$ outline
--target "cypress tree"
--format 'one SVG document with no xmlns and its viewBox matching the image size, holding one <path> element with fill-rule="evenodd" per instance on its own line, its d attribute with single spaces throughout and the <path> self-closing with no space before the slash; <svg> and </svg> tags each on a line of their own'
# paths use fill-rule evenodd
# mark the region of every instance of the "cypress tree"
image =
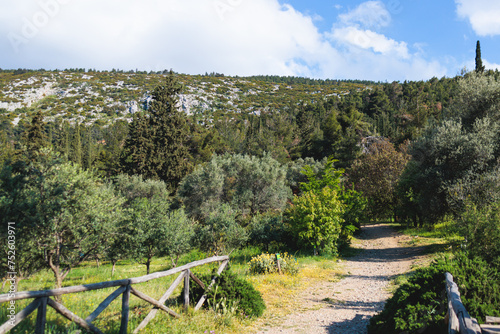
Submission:
<svg viewBox="0 0 500 334">
<path fill-rule="evenodd" d="M 45 125 L 43 121 L 43 115 L 39 110 L 33 117 L 31 123 L 26 130 L 24 137 L 26 143 L 26 147 L 29 155 L 31 156 L 40 150 L 44 146 L 48 145 L 47 138 L 45 131 Z"/>
<path fill-rule="evenodd" d="M 92 129 L 90 128 L 86 128 L 87 135 L 86 142 L 87 147 L 86 148 L 87 153 L 86 160 L 86 167 L 87 169 L 91 169 L 94 161 L 95 159 L 95 151 L 94 153 L 95 147 L 94 142 L 92 136 Z"/>
<path fill-rule="evenodd" d="M 149 159 L 153 153 L 152 149 L 153 145 L 150 129 L 148 127 L 148 118 L 144 115 L 136 113 L 133 120 L 130 124 L 128 136 L 125 143 L 124 150 L 121 160 L 122 169 L 126 174 L 133 175 L 142 175 L 146 178 L 157 178 L 157 175 L 154 170 L 150 169 Z"/>
<path fill-rule="evenodd" d="M 140 116 L 134 119 L 130 126 L 130 131 L 124 149 L 123 164 L 124 170 L 128 175 L 140 174 L 147 178 L 164 180 L 170 191 L 175 191 L 179 182 L 190 170 L 190 156 L 187 144 L 189 135 L 189 131 L 186 114 L 177 108 L 178 100 L 177 96 L 182 88 L 172 71 L 166 78 L 165 84 L 156 87 L 153 93 L 153 99 L 149 108 L 147 116 Z"/>
<path fill-rule="evenodd" d="M 73 157 L 71 160 L 81 166 L 82 166 L 82 152 L 81 131 L 81 125 L 79 124 L 75 124 L 75 129 L 72 146 L 73 146 Z"/>
<path fill-rule="evenodd" d="M 475 71 L 478 73 L 483 73 L 485 69 L 485 67 L 482 62 L 481 53 L 480 42 L 478 39 L 476 46 L 476 52 L 475 65 L 476 63 Z"/>
<path fill-rule="evenodd" d="M 70 128 L 68 124 L 66 123 L 65 123 L 63 128 L 64 136 L 64 153 L 65 157 L 69 162 L 70 157 L 71 147 L 70 132 Z"/>
</svg>

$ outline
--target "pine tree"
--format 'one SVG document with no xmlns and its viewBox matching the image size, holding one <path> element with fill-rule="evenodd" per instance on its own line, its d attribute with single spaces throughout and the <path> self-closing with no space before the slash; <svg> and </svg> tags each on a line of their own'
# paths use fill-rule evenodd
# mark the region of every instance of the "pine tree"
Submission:
<svg viewBox="0 0 500 334">
<path fill-rule="evenodd" d="M 476 52 L 475 65 L 476 63 L 475 71 L 478 73 L 483 73 L 485 69 L 485 67 L 482 62 L 481 53 L 480 42 L 478 39 L 476 46 Z"/>
<path fill-rule="evenodd" d="M 178 100 L 177 96 L 181 90 L 181 85 L 171 71 L 166 79 L 165 84 L 157 87 L 153 92 L 153 100 L 149 108 L 147 116 L 136 117 L 130 126 L 130 132 L 124 148 L 123 164 L 125 172 L 130 175 L 139 174 L 147 178 L 163 180 L 171 191 L 175 191 L 179 182 L 190 170 L 190 156 L 187 144 L 189 133 L 186 114 L 177 108 Z"/>
</svg>

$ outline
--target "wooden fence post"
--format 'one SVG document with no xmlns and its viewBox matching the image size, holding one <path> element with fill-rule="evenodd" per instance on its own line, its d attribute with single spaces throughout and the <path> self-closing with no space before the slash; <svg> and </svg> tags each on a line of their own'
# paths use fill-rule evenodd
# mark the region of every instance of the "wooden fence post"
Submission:
<svg viewBox="0 0 500 334">
<path fill-rule="evenodd" d="M 45 330 L 46 320 L 47 301 L 48 297 L 43 297 L 45 298 L 41 298 L 41 302 L 37 312 L 37 318 L 35 332 L 37 334 L 43 334 Z"/>
<path fill-rule="evenodd" d="M 278 271 L 281 276 L 282 272 L 280 263 L 279 259 L 280 261 L 280 254 L 278 253 L 276 253 L 276 259 Z"/>
<path fill-rule="evenodd" d="M 185 272 L 184 281 L 184 306 L 186 311 L 187 311 L 189 306 L 189 302 L 190 276 L 190 271 L 188 268 Z"/>
<path fill-rule="evenodd" d="M 14 320 L 15 321 L 8 321 L 1 326 L 0 327 L 0 334 L 2 334 L 6 333 L 16 326 L 18 324 L 27 317 L 35 310 L 39 307 L 41 301 L 38 297 L 21 311 L 15 315 Z"/>
<path fill-rule="evenodd" d="M 122 300 L 122 309 L 121 324 L 119 333 L 122 334 L 127 334 L 128 321 L 129 317 L 129 304 L 130 292 L 131 284 L 127 285 L 126 289 L 123 293 Z"/>
</svg>

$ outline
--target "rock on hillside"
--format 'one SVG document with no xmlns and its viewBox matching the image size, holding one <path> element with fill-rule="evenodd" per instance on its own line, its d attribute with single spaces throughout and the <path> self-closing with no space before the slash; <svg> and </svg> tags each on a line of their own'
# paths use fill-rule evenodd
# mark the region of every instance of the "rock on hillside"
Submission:
<svg viewBox="0 0 500 334">
<path fill-rule="evenodd" d="M 93 72 L 73 71 L 25 71 L 19 74 L 13 71 L 0 71 L 0 115 L 5 115 L 12 121 L 22 119 L 39 110 L 45 112 L 47 122 L 62 118 L 72 123 L 83 121 L 88 124 L 98 121 L 105 124 L 120 119 L 131 120 L 133 114 L 147 108 L 151 99 L 151 91 L 163 81 L 165 74 L 133 72 Z M 366 89 L 365 85 L 332 81 L 327 84 L 320 80 L 297 79 L 297 81 L 309 80 L 307 83 L 283 83 L 247 78 L 216 76 L 195 76 L 182 74 L 177 76 L 184 86 L 183 92 L 179 97 L 179 107 L 189 115 L 195 115 L 204 121 L 211 120 L 214 112 L 233 113 L 250 113 L 258 115 L 269 110 L 279 110 L 302 101 L 306 102 L 345 94 L 354 89 Z"/>
</svg>

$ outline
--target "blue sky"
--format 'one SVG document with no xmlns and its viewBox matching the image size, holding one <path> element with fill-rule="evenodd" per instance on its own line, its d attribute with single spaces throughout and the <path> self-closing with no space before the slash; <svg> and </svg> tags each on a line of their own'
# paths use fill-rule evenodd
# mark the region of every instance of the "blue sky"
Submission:
<svg viewBox="0 0 500 334">
<path fill-rule="evenodd" d="M 212 71 L 239 76 L 263 74 L 289 75 L 336 79 L 364 79 L 380 81 L 426 80 L 432 77 L 454 76 L 464 68 L 473 69 L 476 41 L 481 40 L 483 60 L 487 68 L 500 68 L 500 0 L 374 0 L 370 1 L 326 0 L 106 0 L 0 0 L 0 68 L 76 68 L 161 70 L 170 68 L 181 73 L 198 74 Z"/>
</svg>

